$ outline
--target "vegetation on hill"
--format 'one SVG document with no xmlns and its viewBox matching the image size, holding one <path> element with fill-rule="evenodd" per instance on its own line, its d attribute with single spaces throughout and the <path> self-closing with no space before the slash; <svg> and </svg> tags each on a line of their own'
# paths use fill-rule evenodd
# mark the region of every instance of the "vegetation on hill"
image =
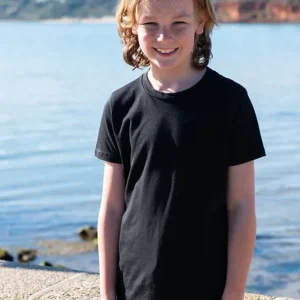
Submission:
<svg viewBox="0 0 300 300">
<path fill-rule="evenodd" d="M 116 0 L 0 0 L 0 19 L 13 19 L 30 20 L 51 19 L 55 19 L 64 17 L 77 18 L 100 17 L 113 14 L 113 10 L 116 4 Z"/>
</svg>

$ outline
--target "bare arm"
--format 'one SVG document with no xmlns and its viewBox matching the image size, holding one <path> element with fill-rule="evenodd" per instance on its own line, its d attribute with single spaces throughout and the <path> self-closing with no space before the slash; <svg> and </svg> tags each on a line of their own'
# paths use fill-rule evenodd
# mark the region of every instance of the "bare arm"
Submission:
<svg viewBox="0 0 300 300">
<path fill-rule="evenodd" d="M 229 239 L 228 268 L 226 286 L 222 300 L 243 300 L 247 282 L 248 274 L 252 259 L 255 244 L 256 232 L 255 194 L 254 190 L 254 160 L 240 165 L 229 167 L 228 195 L 227 206 L 229 221 Z"/>
<path fill-rule="evenodd" d="M 124 185 L 123 166 L 119 164 L 105 162 L 102 197 L 98 220 L 98 240 L 99 262 L 100 284 L 100 289 L 101 299 L 106 300 L 115 300 L 115 289 L 117 265 L 118 245 L 121 220 L 124 210 Z"/>
</svg>

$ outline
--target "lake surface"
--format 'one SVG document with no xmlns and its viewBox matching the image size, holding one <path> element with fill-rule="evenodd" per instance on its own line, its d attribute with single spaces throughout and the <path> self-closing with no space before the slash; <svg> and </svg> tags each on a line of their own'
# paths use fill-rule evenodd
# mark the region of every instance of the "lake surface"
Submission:
<svg viewBox="0 0 300 300">
<path fill-rule="evenodd" d="M 0 212 L 0 246 L 15 251 L 21 247 L 35 247 L 38 240 L 53 239 L 78 240 L 77 230 L 84 225 L 96 226 L 101 196 L 103 163 L 93 156 L 103 105 L 112 91 L 140 75 L 142 71 L 134 71 L 122 61 L 122 49 L 114 24 L 67 24 L 25 23 L 0 23 Z M 214 56 L 209 66 L 244 85 L 247 89 L 255 107 L 268 157 L 256 160 L 257 241 L 247 287 L 248 292 L 300 298 L 300 25 L 219 25 L 212 37 Z M 47 259 L 74 269 L 98 272 L 98 256 L 97 252 L 80 255 L 63 257 L 39 257 L 34 263 Z"/>
</svg>

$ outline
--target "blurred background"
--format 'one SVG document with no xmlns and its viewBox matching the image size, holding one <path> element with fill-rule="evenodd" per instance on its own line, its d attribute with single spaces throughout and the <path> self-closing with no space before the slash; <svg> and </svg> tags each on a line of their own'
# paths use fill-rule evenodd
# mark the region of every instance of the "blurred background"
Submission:
<svg viewBox="0 0 300 300">
<path fill-rule="evenodd" d="M 80 270 L 98 272 L 98 257 L 95 232 L 80 231 L 86 226 L 96 228 L 102 189 L 103 162 L 95 158 L 94 152 L 103 106 L 113 90 L 141 75 L 141 70 L 134 70 L 122 60 L 122 48 L 112 16 L 116 2 L 111 0 L 0 0 L 0 220 L 0 257 L 8 260 L 25 261 L 30 264 L 45 264 L 45 262 Z M 267 153 L 266 157 L 256 162 L 257 241 L 246 292 L 300 298 L 300 0 L 247 1 L 213 0 L 219 23 L 212 36 L 213 56 L 210 67 L 244 85 L 247 89 L 255 107 Z M 21 255 L 20 249 L 35 250 Z"/>
</svg>

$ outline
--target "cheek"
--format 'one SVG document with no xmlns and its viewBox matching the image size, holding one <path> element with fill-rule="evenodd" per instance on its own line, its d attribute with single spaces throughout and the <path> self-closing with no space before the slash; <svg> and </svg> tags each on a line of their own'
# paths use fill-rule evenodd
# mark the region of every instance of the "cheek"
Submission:
<svg viewBox="0 0 300 300">
<path fill-rule="evenodd" d="M 141 46 L 147 47 L 149 42 L 153 41 L 153 39 L 155 36 L 155 34 L 150 32 L 139 32 L 138 35 L 139 42 Z"/>
<path fill-rule="evenodd" d="M 174 38 L 181 44 L 186 47 L 193 47 L 194 43 L 195 32 L 194 31 L 192 28 L 179 28 L 174 31 Z"/>
<path fill-rule="evenodd" d="M 193 31 L 190 32 L 182 36 L 182 42 L 184 45 L 187 51 L 193 51 L 195 43 L 195 35 Z"/>
<path fill-rule="evenodd" d="M 175 30 L 174 31 L 175 36 L 176 36 L 181 39 L 189 40 L 194 38 L 194 31 L 192 29 L 188 28 L 179 28 Z"/>
</svg>

